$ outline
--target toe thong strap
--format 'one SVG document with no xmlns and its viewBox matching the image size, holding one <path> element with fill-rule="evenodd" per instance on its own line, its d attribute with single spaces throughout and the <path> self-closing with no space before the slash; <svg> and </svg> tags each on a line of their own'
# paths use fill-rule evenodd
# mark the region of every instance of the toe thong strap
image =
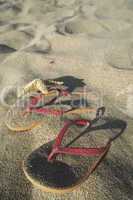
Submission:
<svg viewBox="0 0 133 200">
<path fill-rule="evenodd" d="M 59 154 L 66 154 L 70 155 L 87 156 L 96 156 L 100 155 L 104 153 L 107 147 L 107 145 L 103 147 L 91 148 L 87 148 L 71 147 L 61 147 L 61 145 L 63 138 L 66 133 L 68 133 L 67 131 L 70 126 L 74 124 L 76 125 L 87 126 L 87 125 L 90 126 L 90 124 L 91 124 L 89 120 L 82 119 L 78 119 L 80 120 L 77 120 L 65 122 L 65 124 L 63 128 L 61 130 L 55 141 L 54 146 L 53 144 L 52 150 L 48 157 L 48 161 L 49 161 L 56 157 L 58 153 Z"/>
</svg>

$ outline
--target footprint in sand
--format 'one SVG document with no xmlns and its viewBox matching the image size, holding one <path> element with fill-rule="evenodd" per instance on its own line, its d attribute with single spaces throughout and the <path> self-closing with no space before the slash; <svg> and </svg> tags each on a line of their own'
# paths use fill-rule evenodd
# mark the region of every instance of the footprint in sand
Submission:
<svg viewBox="0 0 133 200">
<path fill-rule="evenodd" d="M 133 84 L 130 84 L 127 88 L 123 89 L 117 93 L 116 98 L 117 105 L 118 109 L 119 110 L 130 117 L 133 118 Z"/>
<path fill-rule="evenodd" d="M 25 51 L 30 52 L 43 53 L 41 54 L 45 53 L 48 53 L 51 49 L 51 43 L 47 40 L 45 40 L 47 39 L 43 37 L 39 40 L 41 41 L 38 41 L 34 44 L 25 49 Z"/>
<path fill-rule="evenodd" d="M 0 44 L 0 53 L 4 54 L 5 53 L 11 53 L 17 50 L 15 50 L 15 49 L 3 44 Z"/>
<path fill-rule="evenodd" d="M 109 65 L 113 67 L 118 69 L 129 70 L 133 70 L 133 44 L 120 41 L 114 41 L 116 42 L 112 43 L 112 46 L 105 56 L 105 59 Z"/>
<path fill-rule="evenodd" d="M 5 49 L 7 50 L 6 46 L 7 47 L 8 46 L 10 48 L 18 50 L 24 47 L 26 46 L 24 45 L 27 45 L 32 38 L 32 37 L 27 34 L 26 34 L 23 32 L 18 31 L 14 30 L 11 30 L 9 35 L 9 32 L 1 33 L 0 36 L 0 43 L 3 45 L 5 45 Z"/>
<path fill-rule="evenodd" d="M 72 1 L 64 0 L 58 0 L 57 3 L 58 6 L 68 6 L 72 5 L 77 1 L 75 0 L 70 0 Z"/>
<path fill-rule="evenodd" d="M 119 21 L 124 20 L 126 22 L 131 22 L 132 24 L 133 20 L 133 13 L 131 9 L 127 9 L 126 6 L 128 5 L 122 6 L 124 7 L 119 6 L 119 7 L 112 6 L 106 5 L 108 6 L 99 7 L 96 9 L 94 15 L 99 19 L 108 19 L 121 20 Z"/>
<path fill-rule="evenodd" d="M 115 1 L 117 0 L 112 0 L 106 1 L 108 0 L 102 0 L 104 1 L 99 1 L 96 8 L 95 15 L 96 16 L 99 18 L 103 19 L 107 18 L 105 19 L 109 18 L 107 19 L 111 18 L 110 19 L 114 18 L 113 19 L 117 17 L 121 11 L 125 9 L 126 0 L 125 2 L 125 0 L 121 0 Z"/>
<path fill-rule="evenodd" d="M 59 24 L 57 27 L 57 31 L 63 34 L 67 33 L 70 34 L 75 34 L 86 33 L 90 35 L 96 35 L 94 36 L 98 35 L 96 36 L 100 35 L 104 35 L 103 36 L 108 33 L 108 30 L 102 25 L 97 21 L 99 20 L 93 20 L 80 18 L 76 18 L 76 19 L 70 21 L 63 24 Z"/>
<path fill-rule="evenodd" d="M 20 2 L 13 3 L 15 2 L 11 1 L 3 1 L 1 2 L 0 3 L 0 19 L 2 20 L 6 20 L 6 19 L 10 21 L 10 20 L 15 18 L 21 11 L 22 9 L 22 4 L 21 6 Z"/>
</svg>

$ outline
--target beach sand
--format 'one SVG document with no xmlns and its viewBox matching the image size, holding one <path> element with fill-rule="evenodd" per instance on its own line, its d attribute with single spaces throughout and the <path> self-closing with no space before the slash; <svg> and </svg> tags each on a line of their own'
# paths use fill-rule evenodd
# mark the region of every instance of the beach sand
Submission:
<svg viewBox="0 0 133 200">
<path fill-rule="evenodd" d="M 0 139 L 1 143 L 0 154 L 0 198 L 3 200 L 13 200 L 17 199 L 26 200 L 53 200 L 62 200 L 66 199 L 83 200 L 127 200 L 132 199 L 133 193 L 133 162 L 132 158 L 133 150 L 133 137 L 132 133 L 133 123 L 133 41 L 132 37 L 133 33 L 133 0 L 117 0 L 104 0 L 100 1 L 96 0 L 22 0 L 0 0 L 0 87 L 1 91 L 0 118 Z M 27 133 L 13 133 L 7 129 L 4 123 L 4 119 L 8 108 L 3 102 L 12 103 L 13 97 L 15 103 L 15 96 L 16 88 L 21 87 L 35 78 L 49 79 L 48 78 L 56 79 L 61 77 L 74 89 L 83 85 L 87 88 L 91 87 L 94 91 L 98 92 L 100 100 L 107 108 L 107 112 L 114 116 L 126 121 L 128 126 L 125 132 L 112 146 L 110 151 L 105 160 L 97 170 L 81 187 L 71 193 L 67 194 L 61 196 L 43 192 L 35 187 L 26 179 L 22 170 L 22 160 L 32 151 L 55 136 L 59 132 L 59 127 L 56 127 L 56 120 L 50 127 L 44 124 Z"/>
</svg>

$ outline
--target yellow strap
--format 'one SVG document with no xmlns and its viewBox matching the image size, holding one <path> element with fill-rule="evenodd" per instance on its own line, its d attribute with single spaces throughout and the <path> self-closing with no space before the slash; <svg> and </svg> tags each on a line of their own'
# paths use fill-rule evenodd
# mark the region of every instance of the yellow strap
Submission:
<svg viewBox="0 0 133 200">
<path fill-rule="evenodd" d="M 67 113 L 72 114 L 70 113 L 74 114 L 78 114 L 90 112 L 96 112 L 96 109 L 92 108 L 78 108 L 73 110 L 72 110 Z"/>
</svg>

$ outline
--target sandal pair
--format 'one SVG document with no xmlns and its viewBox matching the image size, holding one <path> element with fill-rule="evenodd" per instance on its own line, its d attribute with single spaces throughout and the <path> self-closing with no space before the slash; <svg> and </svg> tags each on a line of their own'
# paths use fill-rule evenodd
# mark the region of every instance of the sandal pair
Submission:
<svg viewBox="0 0 133 200">
<path fill-rule="evenodd" d="M 56 101 L 65 96 L 70 95 L 70 93 L 66 90 L 55 87 L 48 87 L 48 93 L 43 94 L 39 92 L 33 95 L 31 95 L 22 99 L 20 98 L 12 108 L 8 111 L 6 120 L 6 124 L 9 129 L 15 131 L 25 131 L 29 130 L 43 122 L 43 116 L 49 116 L 53 115 L 54 117 L 59 116 L 71 115 L 74 116 L 74 119 L 67 118 L 67 120 L 64 120 L 64 125 L 63 127 L 55 139 L 43 145 L 31 153 L 23 162 L 23 167 L 24 173 L 29 181 L 41 189 L 47 192 L 62 193 L 69 192 L 81 185 L 95 170 L 103 160 L 110 148 L 112 141 L 122 133 L 125 127 L 126 126 L 122 125 L 122 129 L 116 126 L 112 126 L 113 123 L 121 125 L 124 122 L 122 121 L 115 123 L 115 120 L 111 120 L 114 122 L 110 125 L 109 118 L 103 116 L 105 111 L 104 107 L 98 109 L 92 108 L 78 108 L 76 109 L 70 106 L 62 104 L 56 104 Z M 86 119 L 81 119 L 80 116 L 82 112 L 88 112 L 90 116 Z M 20 107 L 21 103 L 23 105 Z"/>
</svg>

